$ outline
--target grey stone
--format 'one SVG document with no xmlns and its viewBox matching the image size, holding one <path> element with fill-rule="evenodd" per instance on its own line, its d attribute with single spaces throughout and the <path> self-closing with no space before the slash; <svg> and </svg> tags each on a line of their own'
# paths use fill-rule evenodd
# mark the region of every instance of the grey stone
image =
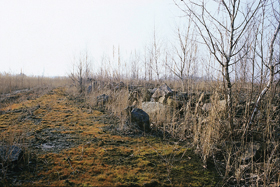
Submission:
<svg viewBox="0 0 280 187">
<path fill-rule="evenodd" d="M 153 93 L 152 98 L 154 98 L 157 102 L 159 98 L 165 96 L 166 98 L 171 95 L 172 95 L 172 91 L 171 88 L 168 87 L 166 83 L 165 83 L 162 85 Z"/>
<path fill-rule="evenodd" d="M 165 113 L 169 112 L 170 109 L 171 108 L 158 102 L 142 102 L 142 108 L 150 117 L 155 116 L 158 114 L 167 114 Z"/>
<path fill-rule="evenodd" d="M 226 100 L 221 100 L 217 102 L 217 109 L 219 112 L 227 110 L 226 109 Z M 202 110 L 206 112 L 209 112 L 213 105 L 212 103 L 204 103 L 202 107 Z"/>
<path fill-rule="evenodd" d="M 128 117 L 127 122 L 131 125 L 133 125 L 139 128 L 144 131 L 148 132 L 152 129 L 150 127 L 149 116 L 146 112 L 141 109 L 132 107 L 131 105 L 124 110 L 127 112 Z"/>
<path fill-rule="evenodd" d="M 119 90 L 125 87 L 125 84 L 122 82 L 119 83 L 118 82 L 114 89 L 115 91 L 118 90 Z"/>
<path fill-rule="evenodd" d="M 148 91 L 152 94 L 154 94 L 157 89 L 158 88 L 154 88 L 152 89 L 148 89 Z"/>
<path fill-rule="evenodd" d="M 92 86 L 90 86 L 92 85 L 88 86 L 87 92 L 88 94 L 92 92 Z"/>
<path fill-rule="evenodd" d="M 212 104 L 210 103 L 204 103 L 204 106 L 203 104 L 202 110 L 206 112 L 210 111 L 211 107 L 212 109 Z"/>
</svg>

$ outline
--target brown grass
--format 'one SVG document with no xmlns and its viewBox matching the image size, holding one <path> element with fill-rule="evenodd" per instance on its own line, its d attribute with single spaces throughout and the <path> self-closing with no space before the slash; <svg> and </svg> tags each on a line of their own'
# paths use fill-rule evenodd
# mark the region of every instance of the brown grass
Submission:
<svg viewBox="0 0 280 187">
<path fill-rule="evenodd" d="M 30 89 L 36 87 L 44 87 L 48 86 L 52 87 L 65 86 L 65 85 L 70 83 L 68 78 L 66 77 L 57 77 L 53 78 L 49 77 L 33 76 L 27 76 L 23 74 L 15 75 L 7 73 L 0 73 L 0 94 L 10 93 L 17 90 Z"/>
</svg>

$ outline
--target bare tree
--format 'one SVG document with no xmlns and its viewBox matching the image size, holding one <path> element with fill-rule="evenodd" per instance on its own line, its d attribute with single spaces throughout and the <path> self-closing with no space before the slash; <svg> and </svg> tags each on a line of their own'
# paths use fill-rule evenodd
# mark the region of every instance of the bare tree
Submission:
<svg viewBox="0 0 280 187">
<path fill-rule="evenodd" d="M 89 78 L 91 69 L 91 64 L 87 50 L 85 53 L 80 53 L 80 54 L 77 60 L 75 57 L 74 60 L 73 69 L 69 76 L 72 81 L 77 88 L 80 94 L 81 93 L 85 90 L 85 84 L 87 79 Z"/>
<path fill-rule="evenodd" d="M 150 69 L 156 74 L 157 78 L 158 81 L 160 79 L 160 75 L 161 61 L 160 62 L 161 48 L 159 42 L 156 36 L 156 31 L 154 27 L 153 40 L 152 45 L 150 49 L 150 61 L 149 66 L 150 64 Z"/>
<path fill-rule="evenodd" d="M 191 26 L 191 19 L 189 19 L 187 28 L 184 34 L 178 27 L 177 32 L 179 47 L 177 46 L 174 47 L 176 56 L 172 58 L 172 64 L 170 64 L 166 62 L 165 64 L 171 71 L 171 72 L 181 80 L 182 88 L 183 91 L 185 91 L 185 85 L 186 79 L 190 80 L 190 76 L 191 66 L 195 63 L 197 51 L 197 44 L 193 41 L 195 41 L 193 33 L 190 33 L 192 29 Z"/>
<path fill-rule="evenodd" d="M 188 0 L 179 5 L 179 4 L 174 1 L 176 5 L 190 17 L 191 17 L 199 33 L 201 38 L 210 52 L 215 58 L 222 68 L 222 74 L 225 80 L 228 111 L 228 116 L 231 128 L 233 130 L 233 118 L 232 95 L 232 84 L 230 76 L 230 67 L 240 61 L 244 56 L 233 58 L 246 46 L 241 44 L 240 43 L 241 39 L 245 37 L 244 33 L 249 29 L 251 21 L 257 13 L 263 2 L 262 0 L 255 1 L 250 3 L 245 3 L 240 0 L 233 0 L 209 1 L 208 4 L 204 1 L 196 1 Z M 214 11 L 213 7 L 217 7 Z"/>
</svg>

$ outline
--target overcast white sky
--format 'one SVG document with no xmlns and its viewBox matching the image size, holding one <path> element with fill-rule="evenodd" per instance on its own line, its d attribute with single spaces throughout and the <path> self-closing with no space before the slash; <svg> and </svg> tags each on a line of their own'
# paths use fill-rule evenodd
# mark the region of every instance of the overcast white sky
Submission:
<svg viewBox="0 0 280 187">
<path fill-rule="evenodd" d="M 155 23 L 157 31 L 160 37 L 168 40 L 168 38 L 174 36 L 175 20 L 181 12 L 174 4 L 172 0 L 16 0 L 0 0 L 0 72 L 6 72 L 16 74 L 20 73 L 22 68 L 24 74 L 33 75 L 56 76 L 67 75 L 73 61 L 73 56 L 86 49 L 95 60 L 99 61 L 103 53 L 111 53 L 113 46 L 120 46 L 122 55 L 128 54 L 134 50 L 143 49 L 144 45 L 150 42 L 152 38 Z"/>
</svg>

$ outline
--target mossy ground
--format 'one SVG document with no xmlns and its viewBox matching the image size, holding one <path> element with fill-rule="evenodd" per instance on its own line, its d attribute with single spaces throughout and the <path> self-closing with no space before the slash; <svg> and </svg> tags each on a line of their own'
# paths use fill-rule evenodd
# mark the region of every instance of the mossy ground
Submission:
<svg viewBox="0 0 280 187">
<path fill-rule="evenodd" d="M 36 185 L 61 186 L 137 186 L 160 186 L 164 185 L 169 186 L 214 186 L 217 181 L 215 171 L 204 168 L 202 163 L 198 156 L 194 154 L 192 150 L 180 144 L 173 144 L 158 137 L 154 137 L 147 134 L 144 136 L 126 136 L 103 130 L 106 125 L 115 125 L 113 121 L 108 120 L 105 113 L 95 110 L 84 108 L 77 104 L 72 100 L 68 99 L 67 94 L 64 88 L 57 88 L 38 98 L 8 105 L 0 109 L 4 114 L 0 115 L 0 130 L 2 142 L 14 142 L 26 145 L 28 152 L 28 159 L 33 160 L 36 154 L 36 163 L 31 164 L 27 163 L 17 177 L 15 184 L 26 186 Z"/>
</svg>

